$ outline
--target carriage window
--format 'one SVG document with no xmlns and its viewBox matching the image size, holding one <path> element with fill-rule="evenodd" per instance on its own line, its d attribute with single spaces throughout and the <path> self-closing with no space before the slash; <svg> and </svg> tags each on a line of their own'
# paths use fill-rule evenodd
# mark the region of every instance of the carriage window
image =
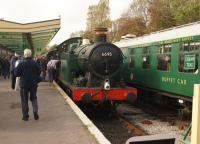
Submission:
<svg viewBox="0 0 200 144">
<path fill-rule="evenodd" d="M 150 68 L 150 49 L 147 47 L 146 47 L 142 49 L 142 68 L 144 69 L 146 69 Z"/>
<path fill-rule="evenodd" d="M 158 61 L 157 65 L 157 69 L 159 70 L 166 71 L 170 71 L 171 59 L 171 44 L 167 44 L 165 45 L 161 45 L 157 50 L 157 63 Z"/>
<path fill-rule="evenodd" d="M 192 73 L 193 73 L 197 74 L 198 72 L 198 58 L 199 56 L 198 51 L 200 44 L 200 42 L 186 42 L 188 43 L 183 43 L 180 45 L 179 58 L 179 64 L 178 68 L 179 72 Z"/>
<path fill-rule="evenodd" d="M 134 68 L 135 66 L 135 49 L 130 49 L 129 63 L 129 68 Z"/>
</svg>

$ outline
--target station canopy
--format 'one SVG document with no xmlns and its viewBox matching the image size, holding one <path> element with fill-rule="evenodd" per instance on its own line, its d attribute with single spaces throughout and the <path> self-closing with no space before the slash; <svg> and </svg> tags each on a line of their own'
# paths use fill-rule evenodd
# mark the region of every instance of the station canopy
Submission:
<svg viewBox="0 0 200 144">
<path fill-rule="evenodd" d="M 60 19 L 56 19 L 45 21 L 30 23 L 25 23 L 25 24 L 13 22 L 1 19 L 0 22 L 0 44 L 2 45 L 13 52 L 17 52 L 22 53 L 25 48 L 29 48 L 33 50 L 34 54 L 35 55 L 39 55 L 46 49 L 48 44 L 52 39 L 58 31 L 60 28 Z"/>
</svg>

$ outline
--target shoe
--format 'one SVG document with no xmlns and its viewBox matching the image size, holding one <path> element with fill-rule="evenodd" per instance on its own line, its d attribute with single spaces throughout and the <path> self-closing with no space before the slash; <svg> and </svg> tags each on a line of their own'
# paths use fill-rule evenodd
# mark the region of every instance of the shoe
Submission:
<svg viewBox="0 0 200 144">
<path fill-rule="evenodd" d="M 24 121 L 28 121 L 30 119 L 27 117 L 23 117 L 22 120 Z"/>
<path fill-rule="evenodd" d="M 38 113 L 34 113 L 34 119 L 37 120 L 39 119 L 39 117 Z"/>
</svg>

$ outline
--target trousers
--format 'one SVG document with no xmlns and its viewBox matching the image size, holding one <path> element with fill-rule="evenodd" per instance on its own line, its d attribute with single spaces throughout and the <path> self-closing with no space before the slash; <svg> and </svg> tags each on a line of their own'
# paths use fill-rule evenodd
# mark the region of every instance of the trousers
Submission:
<svg viewBox="0 0 200 144">
<path fill-rule="evenodd" d="M 54 77 L 53 76 L 53 68 L 49 68 L 48 70 L 47 68 L 48 76 L 48 80 L 49 82 L 53 82 Z"/>
<path fill-rule="evenodd" d="M 32 104 L 33 109 L 33 113 L 38 113 L 38 105 L 36 93 L 37 93 L 37 86 L 33 86 L 35 87 L 25 88 L 20 88 L 20 92 L 21 100 L 22 111 L 23 117 L 27 117 L 28 118 L 29 116 L 28 111 L 29 113 L 29 109 L 28 102 L 29 97 L 30 95 L 30 100 Z"/>
<path fill-rule="evenodd" d="M 14 89 L 15 89 L 15 86 L 16 78 L 14 74 L 14 71 L 11 71 L 11 88 Z"/>
</svg>

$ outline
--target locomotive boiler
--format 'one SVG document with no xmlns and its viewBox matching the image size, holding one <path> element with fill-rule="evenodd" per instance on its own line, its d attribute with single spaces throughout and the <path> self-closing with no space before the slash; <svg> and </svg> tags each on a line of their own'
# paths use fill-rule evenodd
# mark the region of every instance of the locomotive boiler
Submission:
<svg viewBox="0 0 200 144">
<path fill-rule="evenodd" d="M 96 35 L 95 39 L 94 44 L 90 45 L 86 44 L 76 49 L 75 54 L 76 55 L 78 60 L 78 64 L 82 72 L 85 79 L 86 85 L 87 87 L 100 86 L 102 81 L 104 82 L 104 89 L 106 90 L 110 89 L 110 84 L 115 85 L 117 81 L 117 79 L 116 75 L 119 75 L 121 65 L 123 62 L 123 58 L 121 50 L 116 46 L 112 44 L 106 42 L 106 35 L 103 33 L 107 30 L 102 28 L 100 29 L 96 29 L 97 34 Z M 80 76 L 80 72 L 78 75 Z"/>
<path fill-rule="evenodd" d="M 58 79 L 69 89 L 68 91 L 74 101 L 80 101 L 85 103 L 98 102 L 110 101 L 111 102 L 118 102 L 128 100 L 135 101 L 137 94 L 137 90 L 134 88 L 130 88 L 125 86 L 121 78 L 120 70 L 123 63 L 123 55 L 120 49 L 115 45 L 107 42 L 106 35 L 107 29 L 103 28 L 95 29 L 95 36 L 94 43 L 90 44 L 89 40 L 83 39 L 79 37 L 77 38 L 72 38 L 62 43 L 58 48 L 59 58 L 61 63 L 60 63 Z"/>
</svg>

